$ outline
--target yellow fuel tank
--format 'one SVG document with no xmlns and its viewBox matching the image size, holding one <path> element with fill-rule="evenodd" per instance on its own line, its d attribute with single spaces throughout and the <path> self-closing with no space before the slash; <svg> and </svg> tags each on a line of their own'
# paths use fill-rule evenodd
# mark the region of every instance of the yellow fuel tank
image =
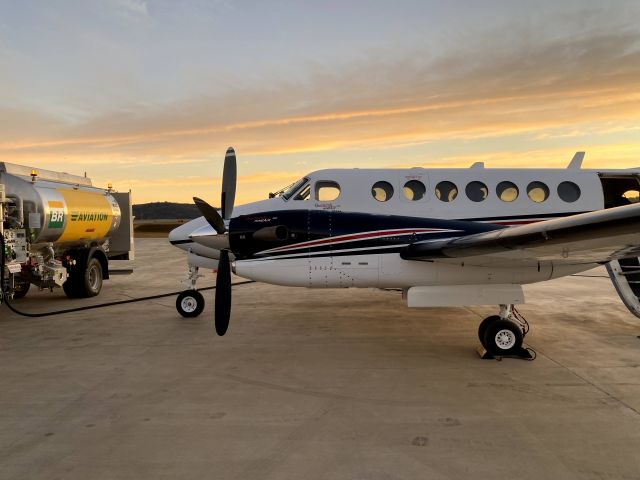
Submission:
<svg viewBox="0 0 640 480">
<path fill-rule="evenodd" d="M 119 227 L 121 216 L 120 208 L 116 200 L 108 192 L 92 188 L 81 187 L 77 188 L 34 186 L 42 203 L 42 223 L 39 229 L 34 229 L 37 233 L 33 243 L 52 242 L 69 244 L 103 240 Z"/>
<path fill-rule="evenodd" d="M 59 189 L 65 201 L 68 217 L 66 225 L 62 234 L 57 241 L 62 242 L 71 242 L 79 240 L 92 240 L 106 238 L 110 232 L 119 226 L 120 216 L 120 210 L 118 204 L 111 195 L 85 191 L 65 190 Z"/>
</svg>

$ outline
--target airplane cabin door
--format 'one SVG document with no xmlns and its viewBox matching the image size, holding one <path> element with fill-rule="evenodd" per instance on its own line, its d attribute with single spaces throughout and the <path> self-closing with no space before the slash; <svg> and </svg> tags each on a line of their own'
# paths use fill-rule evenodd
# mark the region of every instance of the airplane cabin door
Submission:
<svg viewBox="0 0 640 480">
<path fill-rule="evenodd" d="M 604 200 L 604 209 L 637 203 L 640 199 L 640 180 L 637 174 L 601 174 L 600 179 L 602 184 Z"/>
</svg>

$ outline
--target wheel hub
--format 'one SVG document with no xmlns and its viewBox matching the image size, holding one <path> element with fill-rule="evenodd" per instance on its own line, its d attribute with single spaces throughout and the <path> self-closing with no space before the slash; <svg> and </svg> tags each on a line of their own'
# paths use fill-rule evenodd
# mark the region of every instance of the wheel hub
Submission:
<svg viewBox="0 0 640 480">
<path fill-rule="evenodd" d="M 495 338 L 495 343 L 500 349 L 507 350 L 511 348 L 515 345 L 516 341 L 516 337 L 514 333 L 507 329 L 502 329 L 496 333 Z"/>
<path fill-rule="evenodd" d="M 89 284 L 91 288 L 91 289 L 95 290 L 98 288 L 99 280 L 99 276 L 97 270 L 97 268 L 93 267 L 92 267 L 89 272 Z"/>
<path fill-rule="evenodd" d="M 183 310 L 184 311 L 188 313 L 192 313 L 196 310 L 197 306 L 197 302 L 195 298 L 187 296 L 188 297 L 183 298 L 181 302 L 181 306 Z"/>
</svg>

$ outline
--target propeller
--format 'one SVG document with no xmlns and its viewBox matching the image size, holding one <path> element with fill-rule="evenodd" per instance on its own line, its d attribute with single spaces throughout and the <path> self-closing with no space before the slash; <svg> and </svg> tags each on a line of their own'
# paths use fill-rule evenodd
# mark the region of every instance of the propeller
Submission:
<svg viewBox="0 0 640 480">
<path fill-rule="evenodd" d="M 237 179 L 237 165 L 235 152 L 233 148 L 229 147 L 226 152 L 225 156 L 222 181 L 221 202 L 221 209 L 223 219 L 227 220 L 231 217 L 234 205 Z"/>
<path fill-rule="evenodd" d="M 193 197 L 194 202 L 204 217 L 211 226 L 215 229 L 217 233 L 223 235 L 226 231 L 226 227 L 223 219 L 220 215 L 217 210 L 205 201 L 197 197 Z"/>
<path fill-rule="evenodd" d="M 237 163 L 234 149 L 230 146 L 226 152 L 223 170 L 221 197 L 221 211 L 222 215 L 213 207 L 205 201 L 197 197 L 193 197 L 194 202 L 208 223 L 215 229 L 218 234 L 222 234 L 226 233 L 226 227 L 224 221 L 231 217 L 234 205 L 237 179 Z"/>
<path fill-rule="evenodd" d="M 221 250 L 216 278 L 215 301 L 215 307 L 214 312 L 216 333 L 222 337 L 227 331 L 230 317 L 232 296 L 231 275 L 227 230 L 224 220 L 229 220 L 233 211 L 237 178 L 237 166 L 234 148 L 229 147 L 226 152 L 223 171 L 221 198 L 221 214 L 213 207 L 205 201 L 197 197 L 193 198 L 194 202 L 206 220 L 217 233 L 212 239 L 227 239 L 226 243 L 221 240 L 220 244 L 226 244 L 227 248 Z"/>
<path fill-rule="evenodd" d="M 229 257 L 229 253 L 226 249 L 221 251 L 216 279 L 215 300 L 215 325 L 216 333 L 220 336 L 224 336 L 228 328 L 230 316 L 232 296 L 231 275 Z"/>
</svg>

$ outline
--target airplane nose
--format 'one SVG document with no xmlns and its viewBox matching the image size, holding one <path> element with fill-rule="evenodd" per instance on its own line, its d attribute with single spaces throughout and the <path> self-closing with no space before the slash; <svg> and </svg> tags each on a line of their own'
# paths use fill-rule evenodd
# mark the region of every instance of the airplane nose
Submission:
<svg viewBox="0 0 640 480">
<path fill-rule="evenodd" d="M 169 234 L 168 239 L 171 244 L 178 247 L 178 248 L 182 248 L 182 245 L 192 242 L 189 237 L 192 228 L 187 225 L 189 224 L 184 224 L 172 230 Z"/>
</svg>

